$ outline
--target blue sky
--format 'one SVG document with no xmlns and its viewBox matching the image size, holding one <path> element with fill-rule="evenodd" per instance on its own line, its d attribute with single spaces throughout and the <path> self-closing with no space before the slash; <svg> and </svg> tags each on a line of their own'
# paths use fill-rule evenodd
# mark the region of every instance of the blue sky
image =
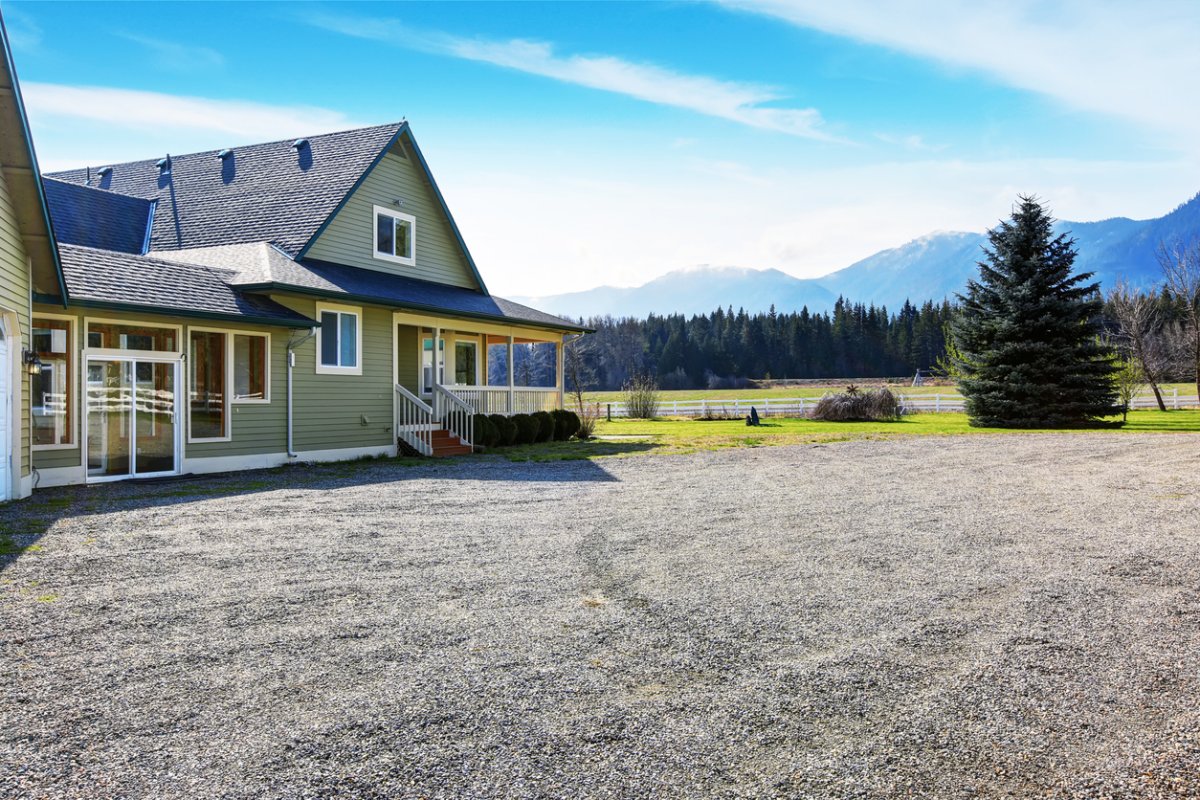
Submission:
<svg viewBox="0 0 1200 800">
<path fill-rule="evenodd" d="M 780 269 L 801 277 L 820 275 L 934 230 L 983 230 L 1008 212 L 1017 192 L 1036 193 L 1063 219 L 1159 216 L 1200 190 L 1200 7 L 1194 3 L 870 2 L 735 0 L 730 2 L 628 3 L 2 3 L 41 160 L 47 170 L 273 140 L 408 118 L 492 291 L 533 296 L 606 284 L 635 285 L 669 270 L 708 264 Z"/>
</svg>

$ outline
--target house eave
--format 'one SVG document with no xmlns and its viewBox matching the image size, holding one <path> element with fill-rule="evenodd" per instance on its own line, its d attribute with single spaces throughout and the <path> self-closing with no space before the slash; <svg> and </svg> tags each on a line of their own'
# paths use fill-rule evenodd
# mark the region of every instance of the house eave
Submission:
<svg viewBox="0 0 1200 800">
<path fill-rule="evenodd" d="M 306 329 L 318 326 L 319 322 L 307 318 L 294 320 L 286 320 L 275 317 L 265 317 L 254 315 L 233 314 L 172 308 L 131 303 L 124 303 L 73 297 L 68 307 L 96 308 L 138 314 L 152 314 L 204 320 L 212 320 L 277 327 Z M 36 294 L 32 297 L 35 303 L 50 305 L 58 305 L 58 299 L 52 296 Z"/>
</svg>

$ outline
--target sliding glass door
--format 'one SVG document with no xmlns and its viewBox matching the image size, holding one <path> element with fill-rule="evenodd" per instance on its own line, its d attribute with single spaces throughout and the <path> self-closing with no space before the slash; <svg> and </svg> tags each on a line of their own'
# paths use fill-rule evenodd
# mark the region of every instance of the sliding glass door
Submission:
<svg viewBox="0 0 1200 800">
<path fill-rule="evenodd" d="M 177 419 L 177 402 L 178 362 L 104 358 L 94 358 L 87 361 L 87 472 L 89 480 L 102 480 L 136 476 L 142 477 L 175 474 L 178 470 L 180 440 Z"/>
</svg>

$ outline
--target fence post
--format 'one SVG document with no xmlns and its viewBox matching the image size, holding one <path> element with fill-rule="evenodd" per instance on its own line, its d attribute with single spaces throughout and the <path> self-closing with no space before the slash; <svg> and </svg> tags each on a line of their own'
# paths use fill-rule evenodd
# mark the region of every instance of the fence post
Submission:
<svg viewBox="0 0 1200 800">
<path fill-rule="evenodd" d="M 607 410 L 607 421 L 610 422 L 612 421 L 612 406 L 611 402 L 606 404 Z"/>
<path fill-rule="evenodd" d="M 1179 392 L 1178 387 L 1173 387 L 1173 409 L 1178 411 L 1179 405 Z"/>
<path fill-rule="evenodd" d="M 940 402 L 941 394 L 935 394 L 935 413 L 940 412 Z"/>
<path fill-rule="evenodd" d="M 764 416 L 770 416 L 770 404 L 772 398 L 768 397 L 764 399 Z"/>
</svg>

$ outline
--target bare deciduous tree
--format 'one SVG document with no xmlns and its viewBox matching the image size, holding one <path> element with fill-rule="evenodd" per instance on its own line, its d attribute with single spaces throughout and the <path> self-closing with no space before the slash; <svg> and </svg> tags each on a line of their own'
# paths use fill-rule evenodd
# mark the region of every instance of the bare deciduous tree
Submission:
<svg viewBox="0 0 1200 800">
<path fill-rule="evenodd" d="M 1135 290 L 1122 280 L 1109 294 L 1107 300 L 1119 328 L 1117 345 L 1138 362 L 1146 383 L 1150 386 L 1160 410 L 1167 411 L 1159 385 L 1169 377 L 1173 364 L 1173 349 L 1165 334 L 1160 302 L 1157 293 L 1153 291 L 1146 293 Z"/>
<path fill-rule="evenodd" d="M 1158 260 L 1163 272 L 1166 290 L 1177 305 L 1183 328 L 1182 344 L 1186 354 L 1187 367 L 1196 382 L 1198 395 L 1200 395 L 1200 239 L 1193 238 L 1189 243 L 1178 242 L 1160 243 L 1157 252 Z"/>
</svg>

